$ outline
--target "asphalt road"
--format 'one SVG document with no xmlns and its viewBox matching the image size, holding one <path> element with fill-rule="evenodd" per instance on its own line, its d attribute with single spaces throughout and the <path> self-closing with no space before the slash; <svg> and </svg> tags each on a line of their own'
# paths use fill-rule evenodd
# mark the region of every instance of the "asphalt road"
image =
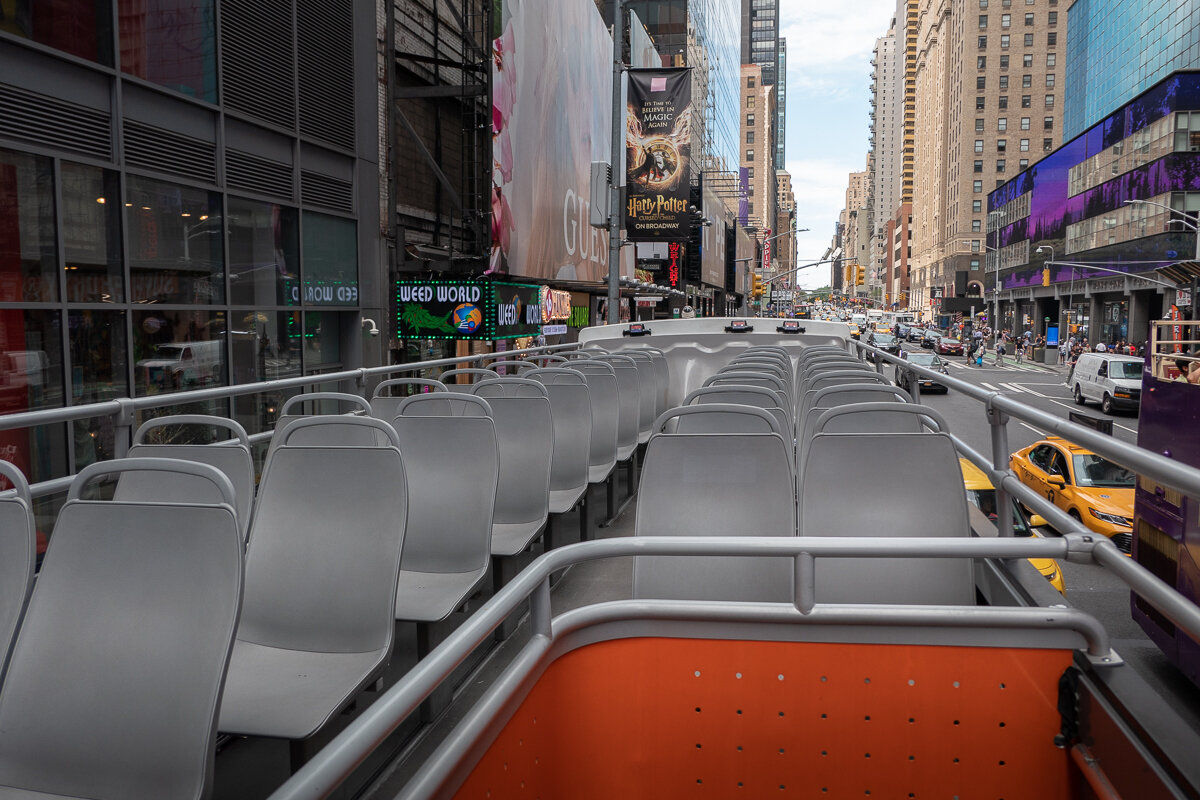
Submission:
<svg viewBox="0 0 1200 800">
<path fill-rule="evenodd" d="M 1098 618 L 1110 633 L 1114 647 L 1126 662 L 1187 716 L 1196 730 L 1200 732 L 1200 689 L 1184 678 L 1149 639 L 1130 615 L 1130 593 L 1123 583 L 1101 567 L 1062 562 L 1068 602 Z M 994 363 L 994 355 L 988 354 L 982 367 L 970 366 L 962 356 L 941 356 L 949 365 L 950 375 L 1001 393 L 1038 409 L 1066 419 L 1069 411 L 1078 411 L 1102 418 L 1106 417 L 1096 404 L 1076 405 L 1065 383 L 1068 368 L 1055 365 L 1019 364 L 1009 355 L 998 368 Z M 922 394 L 922 401 L 941 412 L 953 432 L 982 453 L 991 453 L 990 431 L 983 407 L 975 400 L 951 392 L 947 394 Z M 1013 419 L 1007 427 L 1011 452 L 1023 448 L 1044 437 L 1045 431 Z M 1113 414 L 1113 436 L 1136 444 L 1138 423 L 1136 411 Z M 921 349 L 915 344 L 904 344 L 905 350 L 914 351 Z M 894 377 L 893 370 L 885 366 L 886 375 Z M 1054 535 L 1053 529 L 1045 529 L 1046 535 Z"/>
</svg>

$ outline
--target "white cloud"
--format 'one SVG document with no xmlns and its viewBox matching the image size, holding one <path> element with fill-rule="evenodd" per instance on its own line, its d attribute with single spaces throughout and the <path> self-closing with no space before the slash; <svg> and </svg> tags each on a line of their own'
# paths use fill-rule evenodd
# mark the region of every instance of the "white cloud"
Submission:
<svg viewBox="0 0 1200 800">
<path fill-rule="evenodd" d="M 877 38 L 886 33 L 889 22 L 896 10 L 896 0 L 858 0 L 852 3 L 840 3 L 834 0 L 782 0 L 780 11 L 780 36 L 787 39 L 789 80 L 794 72 L 816 69 L 824 73 L 832 69 L 849 68 L 857 72 L 869 56 Z"/>
<path fill-rule="evenodd" d="M 798 264 L 820 260 L 830 245 L 838 216 L 843 206 L 850 171 L 862 170 L 862 164 L 834 159 L 800 159 L 788 161 L 787 168 L 792 177 L 792 185 L 797 205 L 797 227 L 812 229 L 797 235 L 797 248 Z M 807 288 L 815 288 L 828 284 L 832 278 L 829 266 L 819 266 L 798 273 L 798 285 Z"/>
</svg>

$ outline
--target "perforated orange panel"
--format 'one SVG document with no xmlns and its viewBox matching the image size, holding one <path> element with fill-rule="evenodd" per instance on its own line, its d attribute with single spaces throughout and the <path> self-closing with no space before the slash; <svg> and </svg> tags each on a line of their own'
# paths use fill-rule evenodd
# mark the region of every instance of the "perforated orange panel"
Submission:
<svg viewBox="0 0 1200 800">
<path fill-rule="evenodd" d="M 457 798 L 597 798 L 757 797 L 776 796 L 1035 800 L 1072 797 L 1068 754 L 1052 745 L 1058 731 L 1057 682 L 1072 660 L 1068 651 L 920 646 L 653 639 L 607 641 L 576 650 L 553 663 L 461 789 Z"/>
</svg>

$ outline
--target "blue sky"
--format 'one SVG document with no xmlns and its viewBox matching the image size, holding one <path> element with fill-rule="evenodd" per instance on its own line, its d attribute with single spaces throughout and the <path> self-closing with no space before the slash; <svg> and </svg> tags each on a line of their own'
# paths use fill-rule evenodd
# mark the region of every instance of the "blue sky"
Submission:
<svg viewBox="0 0 1200 800">
<path fill-rule="evenodd" d="M 865 168 L 868 139 L 870 60 L 876 39 L 885 33 L 896 7 L 896 0 L 858 0 L 844 3 L 837 0 L 780 0 L 780 35 L 787 39 L 788 57 L 787 94 L 787 164 L 796 198 L 798 227 L 812 230 L 797 236 L 799 263 L 820 259 L 831 242 L 838 214 L 843 206 L 848 173 Z M 830 270 L 823 266 L 799 272 L 798 285 L 811 289 L 830 282 Z"/>
</svg>

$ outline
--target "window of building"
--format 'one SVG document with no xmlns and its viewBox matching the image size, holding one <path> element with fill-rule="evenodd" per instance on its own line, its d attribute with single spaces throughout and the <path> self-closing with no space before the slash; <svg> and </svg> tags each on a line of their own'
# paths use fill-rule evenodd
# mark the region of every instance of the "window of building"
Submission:
<svg viewBox="0 0 1200 800">
<path fill-rule="evenodd" d="M 1019 159 L 1019 167 L 1022 171 L 1027 168 L 1029 164 L 1029 159 Z"/>
<path fill-rule="evenodd" d="M 975 120 L 975 128 L 976 132 L 980 132 L 984 131 L 984 127 L 985 121 L 981 118 Z"/>
<path fill-rule="evenodd" d="M 357 223 L 353 220 L 305 211 L 302 218 L 303 226 L 301 247 L 304 293 L 304 305 L 356 305 L 358 283 L 357 260 Z M 306 314 L 306 325 L 311 314 Z"/>
<path fill-rule="evenodd" d="M 982 202 L 981 200 L 972 200 L 972 213 L 981 213 Z"/>
<path fill-rule="evenodd" d="M 982 193 L 982 180 L 974 180 L 973 183 L 973 193 Z"/>
<path fill-rule="evenodd" d="M 1010 35 L 1006 34 L 1002 34 L 1000 38 L 1000 45 L 1002 49 L 1007 49 L 1010 45 Z"/>
<path fill-rule="evenodd" d="M 974 147 L 974 152 L 979 153 L 983 153 L 984 144 L 984 140 L 975 140 Z"/>
<path fill-rule="evenodd" d="M 747 88 L 755 88 L 756 80 L 754 76 L 748 76 L 746 84 Z"/>
<path fill-rule="evenodd" d="M 978 16 L 978 27 L 981 29 L 986 29 L 988 22 L 988 17 L 985 13 Z"/>
<path fill-rule="evenodd" d="M 1032 47 L 1034 43 L 1033 34 L 1029 33 L 1024 35 L 1023 39 L 1023 43 L 1025 47 Z"/>
<path fill-rule="evenodd" d="M 1057 12 L 1051 11 L 1048 15 L 1048 21 L 1050 25 L 1057 25 Z"/>
<path fill-rule="evenodd" d="M 976 82 L 976 86 L 977 90 L 982 90 L 986 88 L 986 76 L 977 76 Z"/>
<path fill-rule="evenodd" d="M 749 112 L 746 116 L 746 126 L 753 126 L 755 123 L 755 114 Z"/>
<path fill-rule="evenodd" d="M 1025 26 L 1034 26 L 1034 13 L 1026 13 L 1024 16 L 1024 22 Z"/>
<path fill-rule="evenodd" d="M 1000 117 L 997 121 L 997 130 L 1002 132 L 1007 130 L 1007 117 Z"/>
<path fill-rule="evenodd" d="M 1004 95 L 999 97 L 998 102 L 998 108 L 1001 110 L 1006 110 L 1008 107 L 1008 96 Z"/>
<path fill-rule="evenodd" d="M 1046 67 L 1056 67 L 1056 54 L 1052 53 L 1048 53 L 1046 57 Z"/>
<path fill-rule="evenodd" d="M 1050 138 L 1043 138 L 1043 151 L 1047 152 L 1053 149 L 1053 140 Z"/>
<path fill-rule="evenodd" d="M 977 69 L 981 70 L 986 68 L 986 56 L 977 56 Z"/>
<path fill-rule="evenodd" d="M 121 256 L 121 214 L 120 191 L 117 173 L 96 167 L 80 165 L 63 161 L 60 168 L 62 229 L 67 298 L 69 302 L 114 303 L 124 302 L 124 275 Z M 21 238 L 36 241 L 37 233 L 32 223 L 27 231 L 23 212 L 21 218 Z M 55 300 L 56 286 L 49 295 L 43 294 L 42 300 Z M 3 245 L 4 236 L 0 233 L 0 254 L 6 249 Z M 22 262 L 29 263 L 31 254 L 23 254 Z M 0 177 L 0 197 L 3 193 L 4 180 Z M 0 173 L 6 160 L 0 155 Z M 28 289 L 33 289 L 41 279 L 37 278 Z M 27 194 L 20 197 L 23 202 L 31 199 Z M 25 280 L 30 281 L 31 274 L 27 272 Z"/>
<path fill-rule="evenodd" d="M 975 106 L 976 110 L 985 110 L 985 99 L 982 95 L 976 98 Z"/>
<path fill-rule="evenodd" d="M 1033 67 L 1033 58 L 1032 54 L 1025 54 L 1022 59 L 1023 67 L 1028 68 Z"/>
<path fill-rule="evenodd" d="M 997 140 L 996 148 L 998 152 L 1005 152 L 1006 148 L 1007 140 L 1002 138 Z"/>
<path fill-rule="evenodd" d="M 1001 173 L 1005 172 L 1006 166 L 1006 159 L 998 159 L 996 162 L 996 172 Z"/>
<path fill-rule="evenodd" d="M 988 0 L 979 0 L 979 8 L 982 9 L 986 9 L 988 6 Z"/>
<path fill-rule="evenodd" d="M 0 13 L 0 30 L 64 52 L 79 58 L 109 66 L 113 64 L 111 12 L 111 0 L 64 0 L 66 2 L 5 4 L 6 13 Z"/>
<path fill-rule="evenodd" d="M 1019 149 L 1024 152 L 1029 151 L 1029 147 L 1030 141 L 1029 139 L 1021 139 Z"/>
<path fill-rule="evenodd" d="M 1051 32 L 1047 34 L 1047 45 L 1053 47 L 1057 45 L 1057 32 Z"/>
<path fill-rule="evenodd" d="M 1022 130 L 1030 130 L 1030 117 L 1021 117 L 1020 128 Z"/>
<path fill-rule="evenodd" d="M 0 225 L 0 302 L 53 302 L 58 300 L 58 282 L 53 165 L 49 158 L 4 150 L 0 150 L 0 201 L 4 208 L 4 223 Z M 83 199 L 92 206 L 106 206 L 109 196 L 102 193 Z M 5 351 L 27 349 L 13 345 L 20 327 L 18 323 L 11 339 L 3 339 Z M 112 194 L 112 200 L 116 201 L 120 194 Z"/>
<path fill-rule="evenodd" d="M 189 0 L 184 4 L 148 4 L 141 0 L 117 0 L 122 72 L 208 102 L 217 102 L 215 0 Z"/>
<path fill-rule="evenodd" d="M 1031 88 L 1032 84 L 1032 75 L 1022 75 L 1022 88 Z"/>
<path fill-rule="evenodd" d="M 752 149 L 747 149 L 745 152 L 745 161 L 749 162 L 753 162 L 755 159 L 755 151 Z"/>
<path fill-rule="evenodd" d="M 978 271 L 980 268 L 980 259 L 970 259 L 970 267 L 971 271 Z"/>
<path fill-rule="evenodd" d="M 1047 94 L 1044 99 L 1046 108 L 1050 108 L 1054 107 L 1055 103 L 1055 96 L 1052 94 Z"/>
<path fill-rule="evenodd" d="M 1031 108 L 1031 95 L 1022 95 L 1021 106 L 1023 108 Z"/>
<path fill-rule="evenodd" d="M 983 160 L 975 160 L 973 163 L 973 172 L 978 173 L 983 173 Z"/>
<path fill-rule="evenodd" d="M 1052 116 L 1044 117 L 1043 126 L 1043 130 L 1053 130 L 1053 121 L 1054 121 Z"/>
<path fill-rule="evenodd" d="M 982 35 L 978 37 L 977 43 L 978 49 L 986 49 L 987 45 L 987 35 Z"/>
<path fill-rule="evenodd" d="M 973 219 L 971 222 L 971 232 L 981 232 L 981 221 L 977 219 Z"/>
<path fill-rule="evenodd" d="M 1055 73 L 1047 73 L 1045 77 L 1045 86 L 1048 88 L 1053 88 L 1055 85 Z"/>
<path fill-rule="evenodd" d="M 1009 28 L 1011 25 L 1011 14 L 1002 14 L 1001 19 L 1001 24 L 1002 28 Z"/>
<path fill-rule="evenodd" d="M 755 168 L 753 167 L 747 167 L 747 176 L 749 180 L 753 180 Z"/>
<path fill-rule="evenodd" d="M 130 295 L 133 302 L 169 304 L 205 305 L 224 302 L 224 273 L 221 199 L 218 193 L 153 180 L 129 174 L 126 179 L 126 222 L 131 280 Z"/>
<path fill-rule="evenodd" d="M 748 130 L 746 133 L 746 143 L 751 144 L 755 143 L 755 130 Z"/>
<path fill-rule="evenodd" d="M 999 89 L 1007 89 L 1009 86 L 1009 76 L 1005 75 L 1001 75 L 999 78 Z"/>
<path fill-rule="evenodd" d="M 1002 55 L 1000 58 L 1000 65 L 1001 69 L 1007 69 L 1009 66 L 1009 55 Z"/>
<path fill-rule="evenodd" d="M 971 252 L 976 253 L 980 252 L 980 242 L 977 238 L 971 241 Z"/>
<path fill-rule="evenodd" d="M 278 306 L 293 304 L 292 290 L 297 288 L 299 273 L 298 212 L 294 209 L 268 203 L 229 197 L 228 202 L 228 237 L 229 245 L 230 301 L 237 305 Z"/>
</svg>

